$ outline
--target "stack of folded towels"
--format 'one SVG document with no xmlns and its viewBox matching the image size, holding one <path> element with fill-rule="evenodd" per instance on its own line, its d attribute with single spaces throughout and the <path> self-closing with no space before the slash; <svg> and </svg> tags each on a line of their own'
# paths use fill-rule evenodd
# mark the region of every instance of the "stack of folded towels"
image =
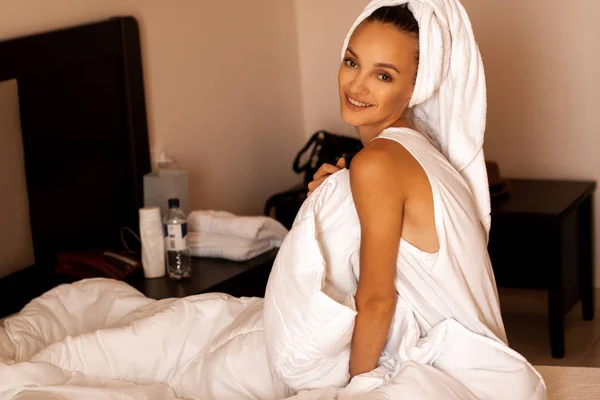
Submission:
<svg viewBox="0 0 600 400">
<path fill-rule="evenodd" d="M 282 224 L 272 218 L 264 216 L 239 216 L 225 211 L 203 210 L 191 212 L 188 217 L 188 243 L 192 256 L 201 257 L 215 257 L 238 261 L 245 261 L 280 246 L 288 231 Z"/>
</svg>

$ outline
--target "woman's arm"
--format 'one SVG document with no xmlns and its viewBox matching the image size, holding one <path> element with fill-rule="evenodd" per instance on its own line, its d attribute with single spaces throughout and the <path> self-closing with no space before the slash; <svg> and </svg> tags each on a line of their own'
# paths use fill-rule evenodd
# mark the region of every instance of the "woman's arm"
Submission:
<svg viewBox="0 0 600 400">
<path fill-rule="evenodd" d="M 403 213 L 406 196 L 396 177 L 400 162 L 388 151 L 382 150 L 382 145 L 376 144 L 364 149 L 354 158 L 350 171 L 351 188 L 361 227 L 360 268 L 360 276 L 356 296 L 357 315 L 351 347 L 350 366 L 350 377 L 375 369 L 381 353 L 385 345 L 396 304 L 397 294 L 394 282 L 399 245 L 402 232 Z"/>
</svg>

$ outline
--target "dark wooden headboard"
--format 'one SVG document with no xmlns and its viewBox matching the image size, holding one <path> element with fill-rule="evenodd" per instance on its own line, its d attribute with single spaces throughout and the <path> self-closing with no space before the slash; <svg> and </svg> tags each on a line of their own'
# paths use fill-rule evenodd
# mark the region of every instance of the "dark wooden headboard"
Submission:
<svg viewBox="0 0 600 400">
<path fill-rule="evenodd" d="M 137 230 L 139 208 L 143 206 L 143 175 L 150 171 L 150 160 L 139 32 L 137 23 L 133 17 L 120 17 L 104 21 L 0 42 L 0 81 L 17 79 L 30 218 L 35 260 L 36 265 L 0 280 L 0 316 L 16 311 L 28 301 L 53 286 L 52 273 L 58 252 L 104 247 L 120 249 L 120 229 L 125 226 Z"/>
</svg>

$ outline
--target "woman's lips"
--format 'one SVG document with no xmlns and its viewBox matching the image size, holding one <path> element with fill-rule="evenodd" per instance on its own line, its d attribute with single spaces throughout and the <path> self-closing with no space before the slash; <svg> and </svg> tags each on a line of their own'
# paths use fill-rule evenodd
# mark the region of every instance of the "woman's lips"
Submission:
<svg viewBox="0 0 600 400">
<path fill-rule="evenodd" d="M 363 111 L 373 106 L 370 104 L 361 102 L 352 98 L 347 95 L 345 95 L 346 102 L 346 106 L 350 109 L 356 111 Z"/>
</svg>

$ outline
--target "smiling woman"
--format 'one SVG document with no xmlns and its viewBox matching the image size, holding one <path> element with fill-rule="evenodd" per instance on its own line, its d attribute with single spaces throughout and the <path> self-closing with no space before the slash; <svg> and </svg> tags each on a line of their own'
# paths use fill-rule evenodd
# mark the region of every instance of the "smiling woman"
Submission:
<svg viewBox="0 0 600 400">
<path fill-rule="evenodd" d="M 352 339 L 349 370 L 351 378 L 375 369 L 382 353 L 391 354 L 398 350 L 387 340 L 394 329 L 394 314 L 405 299 L 409 301 L 422 330 L 427 333 L 444 319 L 456 320 L 472 331 L 505 344 L 506 338 L 487 248 L 487 234 L 489 230 L 489 194 L 482 147 L 484 129 L 486 91 L 481 59 L 471 33 L 469 21 L 460 3 L 454 0 L 432 1 L 374 0 L 365 9 L 353 25 L 345 40 L 338 76 L 341 115 L 344 121 L 355 128 L 364 147 L 352 160 L 349 176 L 352 196 L 360 225 L 359 278 L 355 294 L 356 316 Z M 335 165 L 322 165 L 308 186 L 312 194 L 330 176 L 347 166 L 343 158 Z"/>
<path fill-rule="evenodd" d="M 435 253 L 439 247 L 434 220 L 432 193 L 426 174 L 414 157 L 403 147 L 386 139 L 370 144 L 383 130 L 394 127 L 415 129 L 407 114 L 411 96 L 415 88 L 419 57 L 419 25 L 406 4 L 379 8 L 357 26 L 350 38 L 339 70 L 338 79 L 342 118 L 350 125 L 356 127 L 365 149 L 358 154 L 352 164 L 350 178 L 353 195 L 361 226 L 361 248 L 360 265 L 361 279 L 356 293 L 357 317 L 353 338 L 350 365 L 351 376 L 374 369 L 385 344 L 396 302 L 395 272 L 400 238 L 408 240 L 425 252 Z"/>
<path fill-rule="evenodd" d="M 357 127 L 370 127 L 369 131 L 376 134 L 388 126 L 413 127 L 405 116 L 415 84 L 419 57 L 418 24 L 412 13 L 405 4 L 393 7 L 383 7 L 377 10 L 359 25 L 352 36 L 339 71 L 338 79 L 342 118 L 350 125 Z"/>
</svg>

